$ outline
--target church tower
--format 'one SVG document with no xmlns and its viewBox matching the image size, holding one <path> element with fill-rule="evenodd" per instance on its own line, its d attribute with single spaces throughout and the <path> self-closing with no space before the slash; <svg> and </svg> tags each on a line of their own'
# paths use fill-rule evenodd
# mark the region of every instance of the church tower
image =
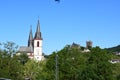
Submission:
<svg viewBox="0 0 120 80">
<path fill-rule="evenodd" d="M 31 59 L 33 59 L 33 48 L 34 50 L 33 45 L 33 37 L 32 30 L 32 26 L 31 26 L 29 35 L 28 44 L 28 48 L 26 50 L 28 53 L 28 57 Z"/>
<path fill-rule="evenodd" d="M 33 47 L 33 36 L 32 31 L 32 27 L 31 25 L 30 30 L 28 42 L 28 47 Z"/>
<path fill-rule="evenodd" d="M 44 55 L 42 53 L 42 39 L 43 41 L 42 36 L 40 30 L 40 23 L 38 19 L 37 26 L 37 27 L 34 38 L 33 37 L 32 30 L 32 26 L 31 26 L 28 40 L 28 45 L 26 46 L 20 46 L 20 47 L 16 55 L 20 55 L 24 53 L 27 54 L 30 59 L 35 59 L 33 60 L 39 61 L 44 60 Z"/>
<path fill-rule="evenodd" d="M 34 47 L 33 45 L 34 49 L 34 54 L 33 52 L 34 56 L 34 59 L 38 61 L 45 59 L 44 58 L 43 54 L 42 53 L 42 40 L 43 40 L 41 35 L 40 28 L 40 24 L 39 20 L 38 20 L 36 32 L 34 38 Z"/>
</svg>

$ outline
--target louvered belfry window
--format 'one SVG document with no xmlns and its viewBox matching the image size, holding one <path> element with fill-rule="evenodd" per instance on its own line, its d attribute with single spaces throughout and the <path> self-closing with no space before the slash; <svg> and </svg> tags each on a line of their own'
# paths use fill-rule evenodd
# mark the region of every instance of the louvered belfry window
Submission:
<svg viewBox="0 0 120 80">
<path fill-rule="evenodd" d="M 37 41 L 37 47 L 39 47 L 39 41 Z"/>
</svg>

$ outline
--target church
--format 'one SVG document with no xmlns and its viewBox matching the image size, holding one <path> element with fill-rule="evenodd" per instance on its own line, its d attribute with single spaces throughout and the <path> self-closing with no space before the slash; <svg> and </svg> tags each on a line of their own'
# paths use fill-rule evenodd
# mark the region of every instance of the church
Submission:
<svg viewBox="0 0 120 80">
<path fill-rule="evenodd" d="M 17 55 L 20 55 L 22 53 L 27 54 L 30 59 L 33 59 L 39 61 L 44 60 L 44 56 L 42 52 L 42 42 L 43 40 L 42 35 L 40 31 L 40 23 L 38 19 L 37 27 L 34 38 L 33 39 L 32 28 L 30 30 L 28 41 L 28 46 L 20 46 L 19 50 L 18 51 Z"/>
</svg>

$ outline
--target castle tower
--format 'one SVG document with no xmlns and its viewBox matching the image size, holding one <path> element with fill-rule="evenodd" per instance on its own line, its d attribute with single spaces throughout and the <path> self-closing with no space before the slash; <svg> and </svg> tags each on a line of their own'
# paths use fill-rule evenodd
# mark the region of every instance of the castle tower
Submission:
<svg viewBox="0 0 120 80">
<path fill-rule="evenodd" d="M 86 41 L 86 47 L 87 49 L 92 48 L 92 41 Z"/>
<path fill-rule="evenodd" d="M 45 59 L 44 58 L 43 54 L 42 53 L 42 39 L 43 41 L 40 30 L 40 24 L 38 19 L 38 22 L 36 32 L 34 38 L 34 59 L 38 61 Z"/>
</svg>

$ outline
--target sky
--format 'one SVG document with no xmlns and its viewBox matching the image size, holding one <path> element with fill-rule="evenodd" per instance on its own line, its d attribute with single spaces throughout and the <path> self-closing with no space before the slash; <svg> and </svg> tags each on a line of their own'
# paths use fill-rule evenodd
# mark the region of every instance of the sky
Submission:
<svg viewBox="0 0 120 80">
<path fill-rule="evenodd" d="M 43 41 L 43 52 L 46 54 L 51 54 L 52 52 L 60 50 L 66 46 L 66 45 L 71 44 L 74 42 L 81 45 L 82 46 L 86 46 L 86 41 L 92 40 L 91 41 L 93 42 L 93 46 L 99 46 L 102 48 L 106 48 L 115 46 L 120 45 L 120 0 L 62 0 L 58 3 L 53 0 L 0 0 L 0 41 L 1 43 L 9 41 L 15 42 L 17 45 L 22 46 L 27 46 L 28 38 L 30 30 L 30 25 L 32 25 L 32 29 L 33 35 L 34 36 L 36 30 L 38 18 L 40 21 L 40 29 L 42 33 Z"/>
</svg>

